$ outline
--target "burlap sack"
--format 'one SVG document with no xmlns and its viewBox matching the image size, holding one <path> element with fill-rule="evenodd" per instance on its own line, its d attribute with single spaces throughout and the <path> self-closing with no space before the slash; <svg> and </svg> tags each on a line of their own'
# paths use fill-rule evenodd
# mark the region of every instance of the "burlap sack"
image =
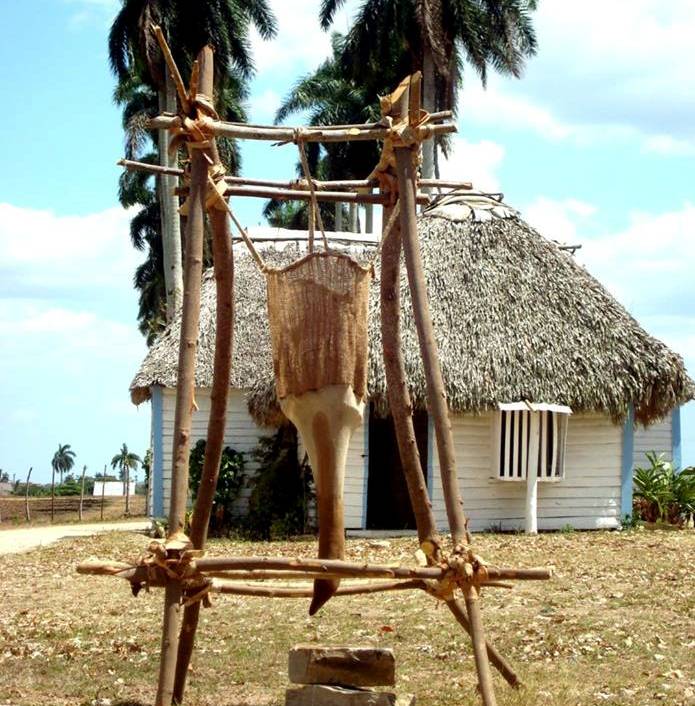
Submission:
<svg viewBox="0 0 695 706">
<path fill-rule="evenodd" d="M 313 252 L 283 269 L 266 269 L 268 309 L 277 395 L 281 399 L 289 395 L 297 395 L 333 384 L 351 384 L 356 397 L 361 401 L 366 397 L 368 344 L 367 329 L 368 298 L 371 269 L 361 266 L 345 254 L 334 252 Z"/>
</svg>

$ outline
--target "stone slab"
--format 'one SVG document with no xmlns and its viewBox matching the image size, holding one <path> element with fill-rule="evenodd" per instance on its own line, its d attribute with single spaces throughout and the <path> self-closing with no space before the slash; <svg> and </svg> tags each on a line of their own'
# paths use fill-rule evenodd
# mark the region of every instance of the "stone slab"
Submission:
<svg viewBox="0 0 695 706">
<path fill-rule="evenodd" d="M 335 684 L 345 686 L 390 686 L 395 684 L 395 659 L 392 649 L 369 647 L 332 647 L 313 645 L 298 645 L 289 650 L 289 679 L 292 683 L 303 684 Z"/>
<path fill-rule="evenodd" d="M 397 695 L 392 692 L 380 692 L 369 689 L 355 689 L 331 685 L 305 685 L 305 686 L 289 688 L 286 692 L 285 706 L 415 706 L 415 696 L 408 694 Z"/>
</svg>

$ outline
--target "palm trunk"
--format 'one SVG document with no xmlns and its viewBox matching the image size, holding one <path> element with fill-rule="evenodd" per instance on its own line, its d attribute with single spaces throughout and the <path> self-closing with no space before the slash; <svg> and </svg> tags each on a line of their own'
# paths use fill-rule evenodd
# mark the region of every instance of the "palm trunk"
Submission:
<svg viewBox="0 0 695 706">
<path fill-rule="evenodd" d="M 335 224 L 334 228 L 336 232 L 341 232 L 343 227 L 343 205 L 339 202 L 335 202 Z"/>
<path fill-rule="evenodd" d="M 79 521 L 81 522 L 83 519 L 83 506 L 84 494 L 85 476 L 87 465 L 83 466 L 83 470 L 81 478 L 81 489 L 79 509 Z"/>
<path fill-rule="evenodd" d="M 431 113 L 436 111 L 435 71 L 433 58 L 431 49 L 425 49 L 423 60 L 423 76 L 422 97 L 424 110 Z M 421 176 L 426 179 L 430 179 L 434 177 L 435 151 L 435 138 L 423 142 L 422 150 L 422 157 Z M 431 187 L 423 187 L 423 191 L 428 192 Z"/>
<path fill-rule="evenodd" d="M 171 321 L 174 315 L 181 305 L 183 293 L 181 233 L 178 209 L 178 196 L 174 193 L 175 185 L 175 177 L 168 175 L 159 175 L 159 196 L 161 220 L 161 229 L 166 300 L 167 321 Z M 160 113 L 165 112 L 175 113 L 177 109 L 175 87 L 168 70 L 165 68 L 165 89 L 159 91 L 159 105 Z M 176 161 L 168 156 L 168 138 L 166 130 L 160 130 L 158 136 L 159 163 L 162 167 L 177 166 Z"/>
<path fill-rule="evenodd" d="M 126 464 L 125 473 L 125 513 L 127 517 L 129 514 L 129 471 L 130 467 Z"/>
</svg>

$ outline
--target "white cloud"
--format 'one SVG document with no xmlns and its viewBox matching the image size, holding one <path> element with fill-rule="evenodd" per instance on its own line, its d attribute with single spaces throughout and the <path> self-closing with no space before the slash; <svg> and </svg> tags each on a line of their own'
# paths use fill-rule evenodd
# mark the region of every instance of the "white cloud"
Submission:
<svg viewBox="0 0 695 706">
<path fill-rule="evenodd" d="M 592 205 L 582 201 L 574 199 L 555 200 L 544 197 L 539 197 L 524 209 L 524 217 L 527 222 L 548 238 L 567 244 L 576 244 L 578 225 L 596 212 L 596 208 Z"/>
<path fill-rule="evenodd" d="M 443 179 L 448 179 L 472 181 L 475 188 L 486 191 L 499 191 L 500 187 L 499 179 L 496 173 L 500 166 L 505 154 L 503 146 L 491 141 L 470 142 L 464 138 L 456 137 L 451 140 L 452 147 L 450 157 L 446 159 L 440 158 L 440 174 Z"/>
<path fill-rule="evenodd" d="M 293 76 L 293 80 L 300 74 L 314 69 L 320 62 L 331 54 L 330 35 L 332 31 L 344 32 L 349 28 L 348 19 L 355 3 L 349 2 L 337 13 L 333 27 L 327 32 L 321 30 L 318 19 L 319 5 L 315 0 L 271 0 L 270 4 L 278 22 L 278 33 L 275 39 L 265 42 L 254 29 L 252 33 L 252 42 L 254 53 L 254 59 L 259 75 L 270 70 L 280 74 Z"/>
<path fill-rule="evenodd" d="M 266 89 L 260 93 L 254 94 L 250 97 L 249 104 L 250 123 L 257 122 L 272 123 L 274 119 L 276 111 L 280 105 L 282 98 L 277 92 L 271 89 Z"/>
<path fill-rule="evenodd" d="M 523 216 L 546 237 L 583 246 L 576 254 L 577 260 L 586 266 L 642 324 L 651 333 L 663 339 L 685 358 L 691 372 L 695 372 L 695 281 L 692 276 L 695 266 L 695 205 L 687 203 L 677 210 L 660 213 L 633 212 L 626 227 L 616 232 L 601 232 L 594 216 L 596 211 L 592 205 L 572 199 L 558 201 L 541 197 L 524 209 Z"/>
<path fill-rule="evenodd" d="M 638 141 L 644 150 L 666 155 L 694 154 L 695 150 L 695 80 L 691 70 L 692 38 L 695 33 L 695 16 L 691 0 L 675 0 L 667 4 L 657 0 L 589 0 L 583 3 L 543 2 L 534 16 L 539 45 L 538 55 L 529 61 L 526 72 L 520 81 L 492 76 L 486 93 L 476 83 L 472 71 L 464 92 L 463 118 L 480 124 L 532 130 L 552 140 L 573 139 L 583 143 L 620 139 Z"/>
<path fill-rule="evenodd" d="M 130 243 L 128 227 L 132 213 L 116 207 L 101 212 L 79 216 L 59 216 L 50 211 L 17 207 L 6 203 L 0 203 L 0 291 L 35 293 L 40 291 L 61 292 L 91 291 L 98 292 L 98 288 L 120 288 L 132 279 L 133 270 L 143 258 L 142 254 L 135 251 Z"/>
</svg>

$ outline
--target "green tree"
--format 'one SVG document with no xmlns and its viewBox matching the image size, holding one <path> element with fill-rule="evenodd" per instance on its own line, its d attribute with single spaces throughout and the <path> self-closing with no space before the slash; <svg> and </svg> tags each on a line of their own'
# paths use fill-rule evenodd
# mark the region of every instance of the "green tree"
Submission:
<svg viewBox="0 0 695 706">
<path fill-rule="evenodd" d="M 276 124 L 296 114 L 308 114 L 308 122 L 313 125 L 362 123 L 380 119 L 378 94 L 388 91 L 389 79 L 385 76 L 380 89 L 364 85 L 353 79 L 342 60 L 345 49 L 345 37 L 335 32 L 332 36 L 332 56 L 321 64 L 315 71 L 300 78 L 286 95 L 275 116 Z M 380 157 L 377 143 L 370 141 L 354 141 L 345 143 L 310 143 L 306 145 L 308 163 L 314 177 L 325 180 L 342 179 L 362 179 L 368 176 Z M 264 215 L 272 226 L 306 230 L 308 226 L 308 207 L 306 202 L 300 204 L 271 201 L 265 206 Z M 321 204 L 321 215 L 327 229 L 341 229 L 345 208 L 340 203 L 333 209 L 326 204 Z M 297 173 L 303 177 L 301 165 L 297 165 Z M 357 230 L 353 219 L 349 229 Z"/>
<path fill-rule="evenodd" d="M 60 475 L 60 484 L 63 484 L 63 474 L 69 471 L 73 468 L 76 455 L 69 444 L 63 445 L 59 444 L 58 449 L 54 454 L 51 464 L 53 472 L 53 484 L 54 482 L 55 474 L 57 471 Z"/>
<path fill-rule="evenodd" d="M 535 55 L 537 44 L 531 16 L 537 5 L 537 0 L 364 0 L 347 35 L 343 60 L 353 78 L 366 84 L 382 82 L 380 77 L 396 68 L 401 76 L 418 70 L 423 72 L 423 107 L 431 112 L 456 108 L 458 92 L 462 84 L 463 70 L 466 62 L 472 66 L 485 85 L 490 69 L 517 77 L 521 76 L 526 58 Z M 346 0 L 322 0 L 319 15 L 321 25 L 326 30 L 331 26 L 336 11 Z M 423 176 L 430 177 L 434 174 L 436 149 L 431 141 L 423 154 Z"/>
<path fill-rule="evenodd" d="M 130 473 L 131 469 L 136 470 L 141 462 L 140 457 L 136 454 L 129 451 L 127 445 L 123 442 L 120 452 L 111 459 L 111 467 L 114 469 L 119 468 L 120 479 L 124 482 L 124 493 L 126 498 L 125 511 L 129 515 L 129 489 Z"/>
</svg>

